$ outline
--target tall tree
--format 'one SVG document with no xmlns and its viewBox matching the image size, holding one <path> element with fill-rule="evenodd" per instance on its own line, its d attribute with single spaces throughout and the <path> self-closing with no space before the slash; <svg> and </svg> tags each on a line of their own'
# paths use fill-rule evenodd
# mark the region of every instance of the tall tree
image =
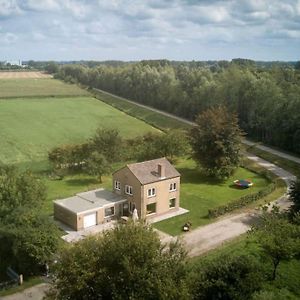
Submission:
<svg viewBox="0 0 300 300">
<path fill-rule="evenodd" d="M 300 179 L 296 179 L 298 180 L 293 181 L 291 185 L 290 186 L 288 194 L 289 194 L 290 199 L 292 202 L 293 203 L 291 207 L 291 211 L 293 214 L 300 213 Z"/>
<path fill-rule="evenodd" d="M 88 174 L 96 176 L 99 178 L 100 183 L 102 183 L 102 176 L 108 174 L 111 170 L 111 166 L 104 155 L 95 151 L 89 155 L 85 162 L 84 169 Z"/>
<path fill-rule="evenodd" d="M 254 226 L 252 233 L 254 233 L 257 241 L 262 250 L 264 255 L 271 260 L 273 266 L 273 270 L 271 276 L 270 275 L 271 280 L 275 280 L 277 275 L 278 265 L 283 261 L 287 261 L 291 259 L 300 253 L 300 226 L 291 223 L 286 219 L 278 213 L 265 213 L 261 218 L 261 222 Z"/>
<path fill-rule="evenodd" d="M 196 120 L 196 126 L 190 131 L 190 139 L 193 152 L 193 157 L 208 174 L 220 179 L 224 179 L 230 175 L 238 165 L 240 160 L 240 154 L 242 133 L 239 127 L 237 117 L 234 113 L 230 113 L 225 107 L 220 106 L 218 107 L 210 108 L 198 116 Z"/>
<path fill-rule="evenodd" d="M 148 226 L 138 223 L 125 225 L 121 225 L 103 235 L 89 238 L 72 245 L 61 253 L 55 269 L 54 293 L 58 299 L 121 299 L 125 300 L 152 299 L 189 299 L 186 286 L 185 252 L 179 244 L 173 244 L 166 248 L 161 245 L 157 234 Z"/>
<path fill-rule="evenodd" d="M 95 134 L 90 141 L 91 147 L 93 150 L 98 152 L 104 155 L 107 160 L 107 161 L 112 162 L 120 161 L 121 155 L 122 138 L 121 138 L 118 130 L 114 129 L 98 128 Z"/>
</svg>

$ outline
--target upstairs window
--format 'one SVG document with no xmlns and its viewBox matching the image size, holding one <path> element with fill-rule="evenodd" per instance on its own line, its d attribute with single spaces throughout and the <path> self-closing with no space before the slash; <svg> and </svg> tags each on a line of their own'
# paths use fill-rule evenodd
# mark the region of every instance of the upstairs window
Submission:
<svg viewBox="0 0 300 300">
<path fill-rule="evenodd" d="M 169 187 L 169 191 L 176 191 L 176 182 L 172 183 L 171 183 Z"/>
<path fill-rule="evenodd" d="M 125 185 L 125 193 L 129 195 L 133 195 L 133 191 L 132 186 L 129 185 Z"/>
<path fill-rule="evenodd" d="M 116 190 L 120 190 L 121 188 L 121 183 L 119 181 L 115 181 L 115 188 Z"/>
<path fill-rule="evenodd" d="M 156 189 L 155 188 L 151 188 L 149 189 L 148 190 L 148 197 L 152 197 L 156 195 Z"/>
</svg>

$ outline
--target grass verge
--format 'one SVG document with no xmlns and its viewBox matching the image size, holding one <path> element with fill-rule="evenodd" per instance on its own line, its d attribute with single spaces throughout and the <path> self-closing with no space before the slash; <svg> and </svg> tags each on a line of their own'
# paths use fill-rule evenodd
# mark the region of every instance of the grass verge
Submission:
<svg viewBox="0 0 300 300">
<path fill-rule="evenodd" d="M 164 131 L 172 129 L 186 129 L 186 130 L 191 128 L 191 126 L 176 119 L 142 107 L 126 100 L 126 99 L 123 100 L 115 96 L 98 91 L 93 91 L 96 98 L 138 119 L 142 120 L 147 123 L 159 129 Z"/>
</svg>

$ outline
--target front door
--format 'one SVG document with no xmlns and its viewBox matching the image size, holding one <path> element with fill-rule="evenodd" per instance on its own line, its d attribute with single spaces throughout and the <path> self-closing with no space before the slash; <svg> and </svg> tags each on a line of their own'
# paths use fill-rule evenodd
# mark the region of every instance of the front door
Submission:
<svg viewBox="0 0 300 300">
<path fill-rule="evenodd" d="M 122 216 L 128 216 L 129 214 L 129 206 L 128 202 L 124 202 L 122 205 Z"/>
</svg>

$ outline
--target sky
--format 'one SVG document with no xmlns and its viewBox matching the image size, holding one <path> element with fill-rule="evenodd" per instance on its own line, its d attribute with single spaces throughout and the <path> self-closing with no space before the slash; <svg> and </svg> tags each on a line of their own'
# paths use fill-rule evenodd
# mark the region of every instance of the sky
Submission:
<svg viewBox="0 0 300 300">
<path fill-rule="evenodd" d="M 300 60 L 300 0 L 111 0 L 0 0 L 0 60 L 95 60 L 128 60 L 155 59 L 186 60 L 229 60 L 233 58 L 247 58 L 257 60 Z"/>
</svg>

